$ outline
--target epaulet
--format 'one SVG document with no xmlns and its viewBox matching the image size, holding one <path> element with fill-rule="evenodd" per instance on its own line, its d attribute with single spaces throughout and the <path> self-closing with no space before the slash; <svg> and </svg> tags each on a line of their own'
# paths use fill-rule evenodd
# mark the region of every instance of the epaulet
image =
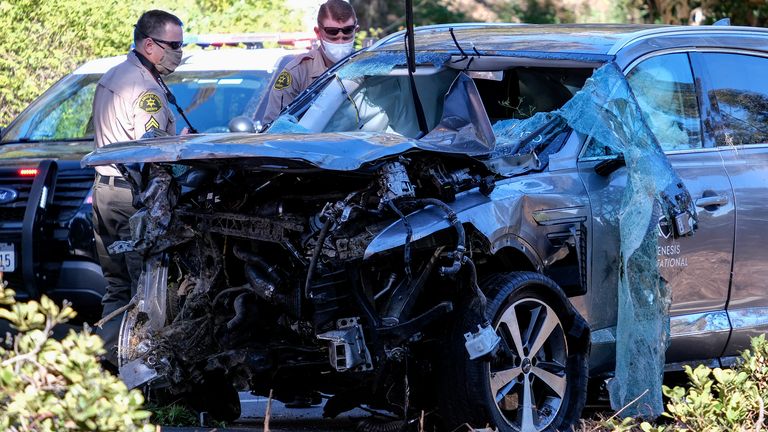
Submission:
<svg viewBox="0 0 768 432">
<path fill-rule="evenodd" d="M 286 70 L 292 70 L 299 66 L 302 62 L 313 59 L 312 51 L 311 51 L 296 55 L 285 67 Z"/>
</svg>

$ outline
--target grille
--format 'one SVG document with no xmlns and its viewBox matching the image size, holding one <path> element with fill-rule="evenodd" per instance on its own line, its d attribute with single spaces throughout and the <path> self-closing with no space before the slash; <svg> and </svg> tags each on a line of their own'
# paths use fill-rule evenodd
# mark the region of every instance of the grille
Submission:
<svg viewBox="0 0 768 432">
<path fill-rule="evenodd" d="M 52 204 L 49 215 L 51 222 L 64 223 L 73 217 L 77 209 L 81 206 L 93 183 L 93 170 L 81 169 L 73 170 L 59 171 Z M 23 221 L 27 203 L 34 178 L 19 177 L 15 171 L 9 172 L 0 172 L 0 187 L 15 190 L 18 194 L 16 199 L 12 202 L 0 204 L 0 224 L 6 227 L 20 226 Z"/>
<path fill-rule="evenodd" d="M 77 210 L 82 204 L 86 196 L 93 185 L 94 177 L 93 173 L 80 173 L 69 176 L 60 175 L 57 179 L 55 194 L 53 200 L 53 211 L 59 214 L 54 213 L 58 222 L 63 223 L 69 221 L 74 215 Z"/>
</svg>

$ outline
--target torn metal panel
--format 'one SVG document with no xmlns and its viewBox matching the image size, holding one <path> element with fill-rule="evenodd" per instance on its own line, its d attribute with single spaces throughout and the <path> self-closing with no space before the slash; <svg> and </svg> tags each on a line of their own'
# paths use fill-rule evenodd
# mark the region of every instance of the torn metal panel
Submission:
<svg viewBox="0 0 768 432">
<path fill-rule="evenodd" d="M 183 137 L 161 138 L 106 146 L 91 153 L 82 160 L 85 165 L 93 166 L 131 161 L 152 162 L 169 162 L 223 159 L 235 160 L 248 158 L 249 166 L 279 169 L 304 169 L 312 167 L 342 171 L 357 170 L 367 163 L 389 156 L 395 156 L 420 147 L 416 141 L 393 134 L 360 133 L 300 134 L 237 134 L 205 135 L 187 138 Z"/>
</svg>

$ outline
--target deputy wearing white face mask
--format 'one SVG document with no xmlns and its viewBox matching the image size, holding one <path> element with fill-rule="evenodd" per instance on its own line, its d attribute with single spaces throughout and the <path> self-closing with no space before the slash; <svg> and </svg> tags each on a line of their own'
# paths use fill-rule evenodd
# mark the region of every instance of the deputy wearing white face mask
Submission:
<svg viewBox="0 0 768 432">
<path fill-rule="evenodd" d="M 287 64 L 278 76 L 269 94 L 269 102 L 263 119 L 255 119 L 261 120 L 262 124 L 271 123 L 285 106 L 292 102 L 294 98 L 332 65 L 353 52 L 355 35 L 359 27 L 354 9 L 349 3 L 343 0 L 328 0 L 318 8 L 317 25 L 314 30 L 321 43 L 319 47 L 308 52 L 297 56 Z"/>
</svg>

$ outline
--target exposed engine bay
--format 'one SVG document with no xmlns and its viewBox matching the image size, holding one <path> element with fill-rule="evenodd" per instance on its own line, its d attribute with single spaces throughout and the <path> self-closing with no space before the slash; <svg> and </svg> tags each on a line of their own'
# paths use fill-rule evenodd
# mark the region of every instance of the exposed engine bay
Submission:
<svg viewBox="0 0 768 432">
<path fill-rule="evenodd" d="M 210 165 L 200 166 L 149 164 L 130 174 L 133 181 L 144 186 L 136 199 L 144 207 L 135 218 L 133 245 L 115 244 L 113 250 L 133 248 L 148 257 L 136 304 L 123 324 L 119 356 L 123 378 L 130 383 L 166 387 L 174 394 L 190 394 L 215 382 L 229 391 L 247 390 L 285 400 L 311 391 L 336 395 L 326 405 L 326 415 L 335 415 L 363 403 L 389 410 L 407 411 L 409 402 L 428 409 L 434 402 L 430 386 L 434 356 L 439 355 L 439 341 L 446 328 L 443 320 L 460 303 L 485 299 L 477 284 L 476 265 L 483 265 L 483 245 L 466 232 L 448 203 L 464 191 L 475 188 L 487 196 L 494 188 L 494 177 L 483 165 L 463 157 L 437 159 L 427 152 L 382 161 L 352 173 L 313 169 L 274 169 L 231 163 L 215 169 Z M 440 211 L 451 226 L 432 236 L 414 240 L 408 225 L 408 215 L 431 205 Z M 395 240 L 400 246 L 369 257 L 365 250 L 375 236 L 398 220 L 404 223 L 409 234 Z M 494 348 L 498 338 L 485 322 L 477 322 L 478 333 L 470 336 L 480 351 L 469 354 L 479 357 Z M 239 415 L 220 406 L 220 419 Z"/>
</svg>

